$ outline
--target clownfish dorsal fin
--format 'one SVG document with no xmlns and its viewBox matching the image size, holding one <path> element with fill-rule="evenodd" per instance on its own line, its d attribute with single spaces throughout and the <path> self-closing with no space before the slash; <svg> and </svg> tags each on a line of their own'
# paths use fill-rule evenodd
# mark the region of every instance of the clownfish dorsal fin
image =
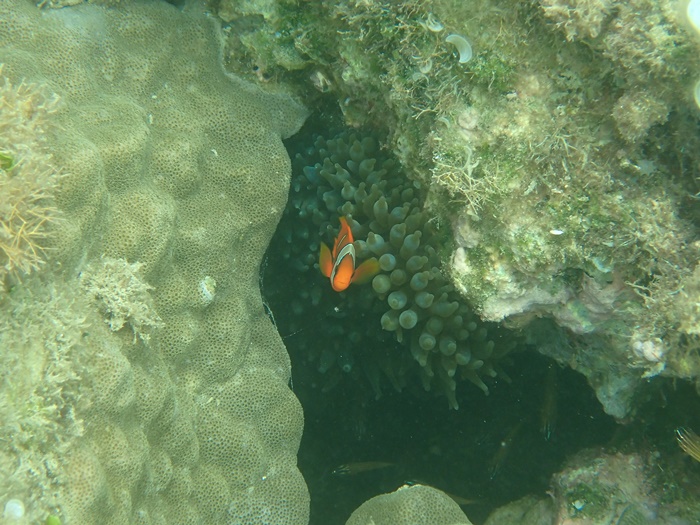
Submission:
<svg viewBox="0 0 700 525">
<path fill-rule="evenodd" d="M 340 224 L 340 229 L 338 234 L 334 242 L 332 254 L 334 261 L 338 259 L 343 248 L 349 244 L 353 244 L 353 239 L 352 232 L 344 216 L 339 218 Z"/>
</svg>

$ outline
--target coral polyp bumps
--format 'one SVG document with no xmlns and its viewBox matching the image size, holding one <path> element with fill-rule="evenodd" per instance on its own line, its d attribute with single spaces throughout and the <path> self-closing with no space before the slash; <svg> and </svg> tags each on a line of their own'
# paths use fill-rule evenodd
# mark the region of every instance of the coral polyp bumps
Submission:
<svg viewBox="0 0 700 525">
<path fill-rule="evenodd" d="M 396 162 L 381 154 L 374 138 L 343 134 L 331 140 L 317 138 L 313 146 L 296 156 L 289 203 L 271 246 L 264 282 L 265 292 L 275 311 L 289 311 L 289 318 L 278 319 L 282 335 L 295 334 L 287 346 L 298 349 L 328 377 L 325 388 L 331 388 L 347 374 L 368 380 L 377 396 L 381 395 L 382 376 L 398 391 L 409 385 L 411 376 L 418 376 L 424 388 L 444 393 L 453 409 L 458 406 L 455 394 L 458 378 L 467 379 L 488 394 L 488 388 L 482 378 L 497 376 L 497 362 L 512 346 L 508 340 L 496 341 L 497 330 L 485 326 L 461 299 L 441 272 L 435 232 L 416 190 L 405 178 Z M 371 257 L 378 258 L 380 270 L 370 284 L 353 286 L 337 294 L 318 270 L 317 260 L 321 242 L 329 242 L 337 234 L 340 216 L 346 218 L 352 230 L 358 262 Z"/>
</svg>

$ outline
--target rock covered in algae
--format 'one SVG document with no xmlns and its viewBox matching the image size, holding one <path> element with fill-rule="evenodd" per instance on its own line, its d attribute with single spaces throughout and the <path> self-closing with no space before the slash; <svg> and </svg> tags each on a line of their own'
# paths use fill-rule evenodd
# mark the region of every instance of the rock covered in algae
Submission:
<svg viewBox="0 0 700 525">
<path fill-rule="evenodd" d="M 661 374 L 698 381 L 700 375 L 698 315 L 688 315 L 695 305 L 683 292 L 693 288 L 700 246 L 696 241 L 697 166 L 700 161 L 700 141 L 696 129 L 700 58 L 696 3 L 644 0 L 616 3 L 609 0 L 542 0 L 502 10 L 500 2 L 487 2 L 477 10 L 470 4 L 439 0 L 432 2 L 339 2 L 290 17 L 291 4 L 273 1 L 242 6 L 228 0 L 220 3 L 228 21 L 239 17 L 250 22 L 244 38 L 232 31 L 230 41 L 243 41 L 244 50 L 230 62 L 241 73 L 264 70 L 263 79 L 293 70 L 297 88 L 312 98 L 337 107 L 349 125 L 379 129 L 387 135 L 386 145 L 413 179 L 445 192 L 431 203 L 440 208 L 450 206 L 456 246 L 449 275 L 481 318 L 537 331 L 531 320 L 548 316 L 558 325 L 570 351 L 555 357 L 562 363 L 587 361 L 583 370 L 609 413 L 622 418 L 632 414 L 648 377 Z M 444 37 L 451 34 L 463 35 L 473 46 L 473 59 L 461 65 Z M 664 339 L 664 359 L 649 361 L 634 349 Z M 605 350 L 589 360 L 591 347 Z M 287 59 L 293 51 L 299 60 Z"/>
<path fill-rule="evenodd" d="M 569 458 L 561 470 L 552 477 L 550 490 L 546 496 L 530 495 L 502 506 L 491 513 L 484 525 L 586 525 L 604 523 L 612 523 L 616 525 L 650 525 L 660 523 L 672 523 L 685 524 L 696 523 L 700 512 L 700 507 L 694 494 L 697 481 L 697 474 L 686 471 L 677 458 L 659 450 L 630 453 L 607 453 L 590 449 L 580 452 Z M 681 477 L 677 472 L 686 472 Z"/>
<path fill-rule="evenodd" d="M 260 260 L 285 203 L 291 166 L 281 140 L 297 130 L 306 112 L 287 97 L 267 94 L 222 71 L 219 26 L 192 4 L 181 11 L 165 2 L 138 2 L 116 9 L 87 5 L 44 11 L 29 1 L 0 2 L 0 56 L 3 62 L 1 85 L 12 87 L 19 97 L 39 91 L 58 103 L 45 112 L 35 106 L 42 97 L 27 98 L 9 127 L 5 122 L 12 107 L 0 112 L 0 144 L 15 143 L 11 158 L 23 169 L 9 174 L 4 163 L 1 178 L 23 175 L 11 183 L 34 185 L 50 158 L 51 202 L 61 217 L 41 233 L 47 262 L 31 275 L 5 280 L 0 295 L 0 368 L 13 379 L 0 384 L 0 481 L 1 509 L 10 501 L 20 501 L 27 523 L 55 522 L 88 524 L 211 523 L 308 523 L 310 497 L 295 462 L 303 423 L 301 407 L 287 385 L 291 371 L 285 349 L 264 313 L 257 284 Z"/>
<path fill-rule="evenodd" d="M 650 376 L 697 377 L 700 368 L 693 356 L 700 345 L 698 337 L 677 321 L 693 309 L 682 290 L 691 289 L 700 246 L 693 240 L 698 218 L 684 194 L 695 193 L 688 166 L 697 165 L 697 135 L 688 131 L 695 125 L 686 118 L 689 98 L 678 94 L 686 92 L 691 71 L 698 69 L 700 39 L 688 32 L 682 9 L 669 3 L 640 0 L 612 10 L 610 1 L 540 1 L 542 23 L 534 40 L 533 60 L 513 86 L 512 96 L 492 97 L 466 105 L 470 119 L 455 105 L 452 122 L 439 135 L 440 160 L 433 171 L 448 192 L 466 203 L 453 220 L 457 248 L 453 256 L 451 274 L 457 288 L 469 298 L 482 318 L 526 328 L 534 340 L 541 338 L 542 323 L 531 321 L 545 316 L 560 328 L 560 341 L 569 338 L 567 348 L 538 343 L 538 350 L 562 363 L 576 362 L 608 413 L 620 419 L 633 413 Z M 474 181 L 494 173 L 497 191 L 477 214 L 467 200 Z M 466 169 L 447 169 L 442 158 L 453 159 L 458 152 L 468 151 Z M 567 36 L 551 48 L 540 45 L 551 33 Z M 551 54 L 567 57 L 560 67 L 552 67 Z M 587 105 L 588 93 L 606 94 Z"/>
</svg>

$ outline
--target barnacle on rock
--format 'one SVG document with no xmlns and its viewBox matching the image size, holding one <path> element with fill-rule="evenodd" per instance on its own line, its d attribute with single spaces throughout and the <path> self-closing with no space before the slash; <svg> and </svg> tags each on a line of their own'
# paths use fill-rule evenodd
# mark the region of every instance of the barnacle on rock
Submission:
<svg viewBox="0 0 700 525">
<path fill-rule="evenodd" d="M 396 162 L 380 152 L 375 138 L 343 134 L 330 140 L 318 137 L 311 148 L 296 156 L 290 197 L 285 214 L 268 255 L 272 258 L 265 278 L 266 290 L 276 290 L 271 302 L 288 305 L 291 313 L 289 332 L 299 333 L 295 338 L 307 358 L 329 376 L 327 389 L 341 379 L 343 372 L 368 379 L 376 395 L 381 395 L 380 377 L 385 376 L 396 390 L 407 386 L 409 376 L 418 375 L 425 390 L 436 389 L 446 395 L 451 406 L 457 408 L 455 393 L 458 378 L 468 379 L 488 394 L 488 388 L 482 378 L 497 375 L 495 362 L 509 350 L 508 344 L 495 344 L 493 330 L 486 327 L 462 300 L 441 271 L 435 232 L 416 189 L 405 178 Z M 335 237 L 339 216 L 345 216 L 353 231 L 358 259 L 377 257 L 381 269 L 370 285 L 353 287 L 339 294 L 334 293 L 315 267 L 321 241 Z M 280 265 L 299 273 L 295 287 L 272 284 L 279 277 L 288 282 L 291 277 Z M 314 322 L 313 333 L 305 323 L 325 315 L 323 323 Z"/>
</svg>

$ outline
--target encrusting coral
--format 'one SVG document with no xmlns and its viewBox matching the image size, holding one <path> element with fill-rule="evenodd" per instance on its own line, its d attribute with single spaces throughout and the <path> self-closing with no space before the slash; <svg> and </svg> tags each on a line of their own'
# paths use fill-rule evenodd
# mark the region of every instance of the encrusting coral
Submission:
<svg viewBox="0 0 700 525">
<path fill-rule="evenodd" d="M 678 469 L 678 463 L 669 455 L 656 449 L 628 452 L 593 449 L 584 449 L 568 459 L 552 477 L 548 494 L 540 496 L 531 495 L 509 503 L 494 511 L 486 521 L 484 525 L 519 525 L 525 523 L 549 523 L 558 525 L 584 523 L 613 523 L 617 525 L 650 525 L 658 523 L 696 523 L 700 512 L 700 506 L 694 493 L 697 478 L 692 473 L 681 481 L 672 471 Z"/>
<path fill-rule="evenodd" d="M 269 254 L 266 288 L 279 295 L 268 298 L 276 304 L 291 305 L 290 332 L 303 328 L 305 319 L 326 315 L 327 320 L 319 325 L 303 347 L 308 359 L 315 361 L 321 372 L 329 372 L 329 382 L 337 381 L 341 372 L 353 373 L 357 362 L 378 397 L 381 391 L 379 377 L 384 374 L 398 391 L 404 388 L 410 376 L 417 372 L 424 388 L 445 394 L 453 408 L 458 408 L 455 392 L 458 378 L 467 379 L 488 394 L 488 387 L 481 378 L 496 376 L 499 358 L 512 349 L 512 341 L 502 340 L 498 331 L 481 322 L 461 299 L 441 271 L 436 231 L 423 207 L 419 191 L 407 181 L 398 164 L 379 150 L 378 142 L 372 137 L 344 133 L 332 139 L 316 138 L 314 145 L 296 156 L 289 202 Z M 335 237 L 339 217 L 346 217 L 352 229 L 358 261 L 372 257 L 378 259 L 380 270 L 369 285 L 354 285 L 338 296 L 316 269 L 320 242 Z M 283 266 L 301 272 L 299 293 L 287 292 L 278 278 L 290 279 Z M 305 336 L 301 332 L 295 344 Z"/>
</svg>

